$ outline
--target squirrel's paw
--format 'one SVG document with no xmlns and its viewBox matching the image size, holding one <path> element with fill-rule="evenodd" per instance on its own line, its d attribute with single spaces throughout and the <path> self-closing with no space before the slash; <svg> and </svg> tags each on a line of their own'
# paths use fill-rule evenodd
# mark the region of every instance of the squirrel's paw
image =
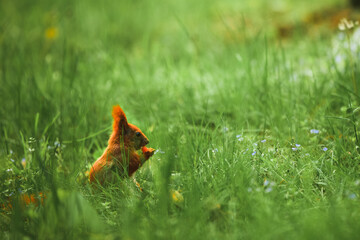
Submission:
<svg viewBox="0 0 360 240">
<path fill-rule="evenodd" d="M 156 149 L 150 148 L 148 148 L 144 146 L 142 149 L 142 151 L 144 155 L 146 160 L 148 159 L 154 154 L 155 150 Z"/>
</svg>

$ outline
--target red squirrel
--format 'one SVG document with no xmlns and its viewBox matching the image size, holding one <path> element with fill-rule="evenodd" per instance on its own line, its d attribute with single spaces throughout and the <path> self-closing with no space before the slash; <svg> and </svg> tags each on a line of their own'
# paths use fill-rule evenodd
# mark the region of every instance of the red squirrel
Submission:
<svg viewBox="0 0 360 240">
<path fill-rule="evenodd" d="M 113 130 L 108 142 L 108 146 L 102 155 L 93 165 L 90 170 L 89 177 L 90 183 L 100 182 L 98 183 L 103 184 L 111 177 L 114 172 L 122 173 L 126 173 L 130 176 L 147 160 L 154 154 L 155 149 L 144 147 L 149 143 L 148 139 L 140 129 L 134 125 L 127 122 L 126 116 L 120 106 L 113 106 L 112 116 L 114 117 Z M 35 206 L 42 205 L 47 197 L 44 192 L 40 192 L 38 195 L 34 194 L 22 194 L 20 197 L 20 202 L 21 206 L 27 206 L 31 204 L 35 204 Z M 0 209 L 10 211 L 13 207 L 13 199 L 9 198 L 7 203 L 0 204 Z M 140 155 L 136 152 L 141 149 L 143 151 Z M 141 189 L 138 183 L 135 180 L 135 184 Z"/>
<path fill-rule="evenodd" d="M 112 133 L 108 141 L 108 145 L 101 157 L 97 159 L 97 160 L 92 166 L 89 173 L 89 180 L 91 184 L 96 182 L 103 184 L 108 180 L 110 180 L 115 172 L 119 174 L 126 174 L 130 176 L 147 160 L 155 153 L 155 149 L 145 147 L 150 141 L 139 128 L 134 125 L 127 122 L 127 119 L 125 114 L 119 105 L 113 107 L 112 114 L 114 120 Z M 141 154 L 136 153 L 141 149 Z"/>
</svg>

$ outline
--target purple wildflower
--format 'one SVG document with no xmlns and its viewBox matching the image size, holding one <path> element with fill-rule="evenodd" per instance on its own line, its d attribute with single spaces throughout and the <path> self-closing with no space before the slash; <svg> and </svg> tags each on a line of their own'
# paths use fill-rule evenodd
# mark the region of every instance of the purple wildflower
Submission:
<svg viewBox="0 0 360 240">
<path fill-rule="evenodd" d="M 319 134 L 320 131 L 315 129 L 311 129 L 310 132 L 312 134 Z"/>
</svg>

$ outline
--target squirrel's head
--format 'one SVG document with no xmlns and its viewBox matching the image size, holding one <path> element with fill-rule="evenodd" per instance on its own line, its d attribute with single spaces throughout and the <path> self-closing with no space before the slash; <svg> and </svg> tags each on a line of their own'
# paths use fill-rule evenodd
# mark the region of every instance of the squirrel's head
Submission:
<svg viewBox="0 0 360 240">
<path fill-rule="evenodd" d="M 127 119 L 125 114 L 121 108 L 118 105 L 113 107 L 112 115 L 114 119 L 114 121 L 113 130 L 119 134 L 118 138 L 119 137 L 123 138 L 124 144 L 126 147 L 131 148 L 138 150 L 149 143 L 148 139 L 142 131 L 136 126 L 127 122 Z"/>
</svg>

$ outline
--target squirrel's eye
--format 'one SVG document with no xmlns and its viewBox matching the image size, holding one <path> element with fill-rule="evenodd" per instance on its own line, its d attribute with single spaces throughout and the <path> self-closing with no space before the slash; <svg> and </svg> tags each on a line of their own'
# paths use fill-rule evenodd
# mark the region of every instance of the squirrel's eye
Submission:
<svg viewBox="0 0 360 240">
<path fill-rule="evenodd" d="M 140 137 L 141 133 L 140 132 L 136 132 L 136 136 L 139 137 Z"/>
</svg>

